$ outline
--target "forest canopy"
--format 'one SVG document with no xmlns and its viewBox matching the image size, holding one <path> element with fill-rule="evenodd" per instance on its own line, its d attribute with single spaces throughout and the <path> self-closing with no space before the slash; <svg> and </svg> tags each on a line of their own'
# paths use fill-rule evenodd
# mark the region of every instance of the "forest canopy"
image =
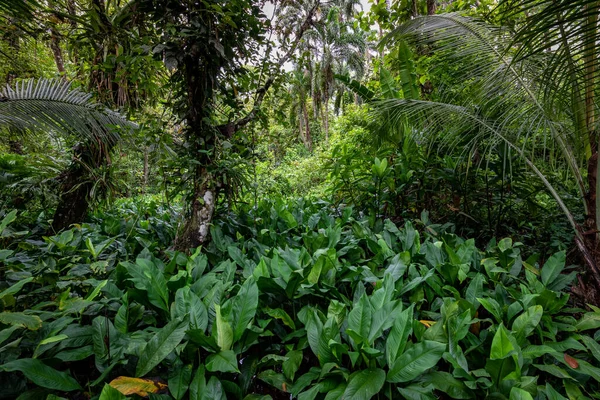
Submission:
<svg viewBox="0 0 600 400">
<path fill-rule="evenodd" d="M 600 398 L 600 213 L 598 101 L 600 70 L 600 2 L 588 0 L 200 0 L 0 0 L 0 399 L 323 399 L 466 399 L 547 400 Z"/>
</svg>

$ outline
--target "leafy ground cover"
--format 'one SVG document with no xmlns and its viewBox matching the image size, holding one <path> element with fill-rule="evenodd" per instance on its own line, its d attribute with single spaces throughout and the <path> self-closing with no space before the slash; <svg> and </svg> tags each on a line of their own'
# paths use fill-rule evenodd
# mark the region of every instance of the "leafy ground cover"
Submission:
<svg viewBox="0 0 600 400">
<path fill-rule="evenodd" d="M 212 229 L 212 242 L 189 255 L 169 250 L 177 225 L 177 212 L 154 204 L 125 203 L 87 223 L 52 237 L 26 231 L 15 212 L 6 214 L 0 224 L 0 397 L 5 398 L 84 398 L 121 399 L 128 397 L 211 399 L 433 399 L 437 398 L 562 399 L 598 398 L 600 377 L 600 310 L 585 311 L 571 304 L 567 287 L 577 276 L 560 251 L 541 263 L 536 256 L 521 254 L 521 245 L 508 239 L 491 242 L 484 250 L 438 226 L 416 227 L 410 222 L 374 224 L 357 216 L 351 208 L 335 208 L 323 203 L 268 202 L 224 216 Z"/>
</svg>

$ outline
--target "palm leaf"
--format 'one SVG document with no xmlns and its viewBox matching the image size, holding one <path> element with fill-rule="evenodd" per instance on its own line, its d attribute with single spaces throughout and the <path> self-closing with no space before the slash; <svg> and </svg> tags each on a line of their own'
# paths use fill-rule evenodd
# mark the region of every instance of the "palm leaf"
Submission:
<svg viewBox="0 0 600 400">
<path fill-rule="evenodd" d="M 19 131 L 46 131 L 66 135 L 71 135 L 81 138 L 98 140 L 117 141 L 119 137 L 118 131 L 130 131 L 138 126 L 128 121 L 119 114 L 91 101 L 91 95 L 76 89 L 72 89 L 69 82 L 58 79 L 51 80 L 41 79 L 37 81 L 31 80 L 25 80 L 17 83 L 14 88 L 8 85 L 0 93 L 0 126 L 15 129 Z"/>
</svg>

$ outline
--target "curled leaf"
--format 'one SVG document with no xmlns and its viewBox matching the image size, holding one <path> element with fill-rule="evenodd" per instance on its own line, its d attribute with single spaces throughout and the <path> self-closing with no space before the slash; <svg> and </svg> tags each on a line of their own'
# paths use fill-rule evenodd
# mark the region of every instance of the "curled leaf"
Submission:
<svg viewBox="0 0 600 400">
<path fill-rule="evenodd" d="M 121 376 L 116 378 L 108 384 L 116 389 L 124 395 L 130 395 L 135 394 L 146 398 L 150 393 L 156 393 L 166 389 L 167 385 L 157 380 L 137 378 Z"/>
<path fill-rule="evenodd" d="M 567 364 L 572 368 L 575 369 L 579 367 L 579 365 L 578 361 L 574 358 L 565 353 L 564 355 L 564 359 Z"/>
</svg>

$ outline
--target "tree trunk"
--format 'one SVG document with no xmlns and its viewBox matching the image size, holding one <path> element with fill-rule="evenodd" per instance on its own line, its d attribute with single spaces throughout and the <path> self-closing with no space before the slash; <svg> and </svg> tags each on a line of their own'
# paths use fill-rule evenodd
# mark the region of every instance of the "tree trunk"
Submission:
<svg viewBox="0 0 600 400">
<path fill-rule="evenodd" d="M 437 7 L 436 0 L 427 0 L 427 14 L 429 15 L 433 15 L 436 13 L 437 9 Z"/>
<path fill-rule="evenodd" d="M 194 189 L 189 199 L 189 212 L 184 223 L 184 227 L 175 239 L 174 247 L 181 251 L 188 251 L 210 241 L 210 228 L 215 210 L 215 206 L 218 195 L 217 189 L 214 185 L 214 179 L 208 168 L 213 162 L 212 158 L 214 154 L 217 133 L 215 128 L 209 125 L 206 121 L 211 112 L 213 92 L 212 83 L 217 75 L 219 66 L 209 62 L 200 52 L 199 48 L 193 44 L 189 53 L 184 59 L 184 70 L 186 82 L 187 100 L 188 111 L 186 117 L 188 123 L 187 132 L 187 139 L 190 144 L 191 155 L 194 159 Z"/>
<path fill-rule="evenodd" d="M 325 135 L 325 141 L 328 142 L 329 136 L 329 117 L 328 110 L 329 98 L 327 94 L 326 93 L 325 98 L 323 112 L 323 119 Z"/>
<path fill-rule="evenodd" d="M 413 18 L 413 19 L 419 16 L 418 7 L 418 0 L 411 0 L 411 18 Z"/>
<path fill-rule="evenodd" d="M 63 58 L 62 51 L 60 47 L 60 43 L 59 34 L 57 30 L 53 27 L 50 31 L 51 32 L 50 47 L 52 51 L 57 69 L 62 77 L 65 78 L 65 71 Z"/>
<path fill-rule="evenodd" d="M 70 166 L 61 175 L 60 196 L 51 227 L 50 233 L 56 233 L 64 229 L 67 229 L 70 225 L 83 222 L 89 209 L 89 194 L 92 187 L 92 183 L 88 176 L 86 169 L 83 167 L 80 160 L 84 159 L 88 162 L 93 158 L 89 156 L 90 148 L 82 144 L 78 144 L 73 151 L 73 160 Z"/>
<path fill-rule="evenodd" d="M 142 193 L 145 194 L 148 182 L 149 172 L 149 151 L 148 146 L 144 146 L 144 157 L 143 174 L 143 178 Z"/>
<path fill-rule="evenodd" d="M 307 143 L 307 147 L 309 151 L 312 151 L 312 138 L 310 132 L 310 126 L 308 114 L 308 111 L 306 103 L 303 103 L 303 112 L 305 124 L 305 136 Z"/>
<path fill-rule="evenodd" d="M 92 186 L 89 180 L 86 181 L 86 173 L 83 167 L 76 164 L 68 168 L 62 176 L 61 193 L 58 205 L 54 215 L 51 227 L 51 233 L 56 233 L 74 224 L 83 222 L 89 210 L 89 201 L 88 196 Z"/>
</svg>

